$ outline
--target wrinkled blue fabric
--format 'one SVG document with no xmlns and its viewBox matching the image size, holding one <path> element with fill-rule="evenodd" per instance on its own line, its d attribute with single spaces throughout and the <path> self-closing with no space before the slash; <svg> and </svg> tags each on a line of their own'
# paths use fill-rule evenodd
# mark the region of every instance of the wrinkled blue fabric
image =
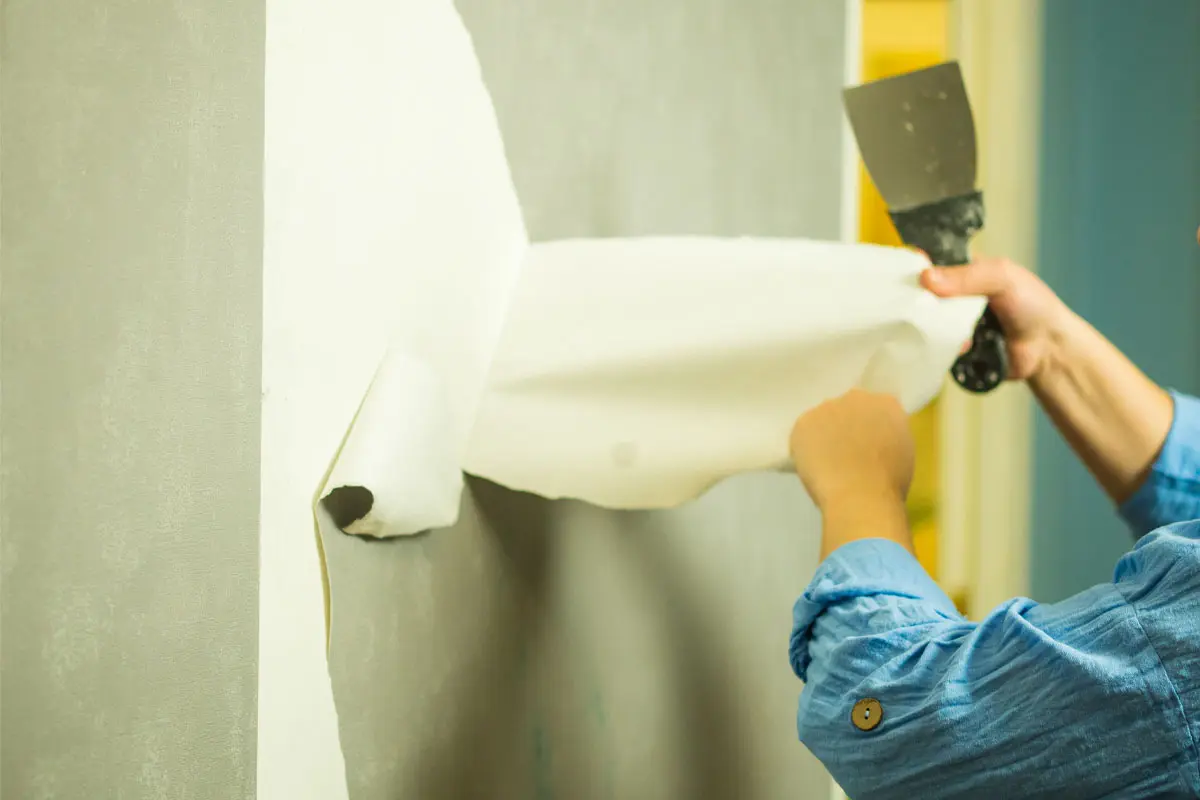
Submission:
<svg viewBox="0 0 1200 800">
<path fill-rule="evenodd" d="M 804 682 L 797 718 L 799 737 L 853 800 L 880 798 L 1085 798 L 1200 797 L 1200 400 L 1175 393 L 1175 415 L 1170 433 L 1143 487 L 1119 510 L 1140 540 L 1116 565 L 1113 581 L 1052 605 L 1021 598 L 1004 603 L 979 623 L 966 621 L 908 551 L 880 538 L 860 540 L 839 548 L 822 564 L 795 606 L 789 658 L 795 672 Z M 883 706 L 882 722 L 870 732 L 857 729 L 850 718 L 855 702 L 874 697 Z"/>
</svg>

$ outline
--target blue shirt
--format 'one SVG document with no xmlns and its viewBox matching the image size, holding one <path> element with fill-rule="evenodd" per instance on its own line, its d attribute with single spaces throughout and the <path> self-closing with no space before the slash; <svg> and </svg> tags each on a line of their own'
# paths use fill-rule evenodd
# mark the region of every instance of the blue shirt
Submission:
<svg viewBox="0 0 1200 800">
<path fill-rule="evenodd" d="M 887 540 L 865 539 L 840 547 L 821 566 L 795 606 L 790 648 L 791 667 L 806 684 L 801 694 L 797 719 L 800 740 L 822 761 L 851 798 L 993 798 L 1200 797 L 1200 520 L 1200 456 L 1200 401 L 1176 394 L 1172 429 L 1147 481 L 1120 511 L 1141 540 L 1117 564 L 1113 580 L 1052 606 L 1021 598 L 1003 604 L 978 623 L 966 621 L 908 551 Z M 852 723 L 852 708 L 863 698 L 879 701 L 883 721 L 870 731 Z"/>
</svg>

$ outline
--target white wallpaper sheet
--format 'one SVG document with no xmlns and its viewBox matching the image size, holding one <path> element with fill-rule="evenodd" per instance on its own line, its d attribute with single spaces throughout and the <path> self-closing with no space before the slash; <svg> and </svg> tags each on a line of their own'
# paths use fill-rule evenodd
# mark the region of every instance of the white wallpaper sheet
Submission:
<svg viewBox="0 0 1200 800">
<path fill-rule="evenodd" d="M 265 221 L 258 795 L 262 798 L 346 798 L 345 765 L 326 658 L 328 613 L 348 575 L 325 571 L 320 537 L 341 537 L 317 498 L 351 486 L 371 494 L 343 523 L 352 533 L 380 537 L 414 534 L 456 522 L 464 470 L 513 488 L 617 508 L 648 509 L 678 505 L 730 474 L 786 466 L 790 422 L 805 408 L 855 385 L 897 393 L 912 410 L 929 401 L 982 308 L 980 301 L 938 302 L 916 286 L 922 259 L 904 251 L 794 239 L 651 238 L 528 243 L 497 122 L 466 30 L 449 0 L 347 0 L 338 4 L 292 0 L 268 3 L 266 78 Z"/>
</svg>

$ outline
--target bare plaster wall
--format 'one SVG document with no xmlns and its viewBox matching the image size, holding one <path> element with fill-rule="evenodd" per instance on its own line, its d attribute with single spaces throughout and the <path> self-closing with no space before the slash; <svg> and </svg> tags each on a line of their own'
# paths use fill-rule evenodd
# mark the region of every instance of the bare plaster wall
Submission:
<svg viewBox="0 0 1200 800">
<path fill-rule="evenodd" d="M 212 0 L 181 3 L 128 0 L 5 0 L 0 45 L 0 173 L 3 179 L 0 251 L 0 537 L 3 655 L 0 673 L 0 792 L 5 800 L 91 798 L 228 800 L 255 797 L 258 475 L 261 302 L 261 217 L 263 4 Z"/>
</svg>

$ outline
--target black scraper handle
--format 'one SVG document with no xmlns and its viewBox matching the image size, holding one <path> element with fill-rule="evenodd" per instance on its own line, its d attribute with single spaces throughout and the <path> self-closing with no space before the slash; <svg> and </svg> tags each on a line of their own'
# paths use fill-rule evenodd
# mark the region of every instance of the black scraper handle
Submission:
<svg viewBox="0 0 1200 800">
<path fill-rule="evenodd" d="M 890 215 L 903 241 L 924 251 L 935 266 L 952 266 L 969 262 L 969 239 L 983 227 L 984 211 L 982 192 L 970 193 Z M 988 306 L 976 325 L 969 350 L 957 359 L 951 369 L 951 374 L 960 386 L 974 393 L 988 393 L 1004 381 L 1008 373 L 1007 347 L 1002 328 L 992 309 Z"/>
</svg>

